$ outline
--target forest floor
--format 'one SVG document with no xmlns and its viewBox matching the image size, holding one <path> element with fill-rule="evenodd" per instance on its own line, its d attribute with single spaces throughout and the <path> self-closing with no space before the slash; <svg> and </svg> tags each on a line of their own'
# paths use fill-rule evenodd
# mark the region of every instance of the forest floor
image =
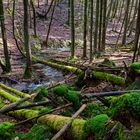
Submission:
<svg viewBox="0 0 140 140">
<path fill-rule="evenodd" d="M 43 43 L 46 37 L 49 22 L 48 19 L 37 18 L 37 31 L 40 41 L 39 45 L 42 47 L 38 50 L 34 50 L 35 41 L 33 37 L 33 30 L 31 27 L 30 30 L 31 46 L 33 50 L 38 56 L 42 56 L 45 58 L 50 57 L 54 58 L 67 60 L 70 56 L 70 50 L 69 46 L 63 46 L 65 41 L 66 42 L 70 40 L 70 27 L 66 24 L 67 20 L 67 8 L 66 1 L 62 1 L 56 8 L 54 15 L 54 19 L 53 20 L 49 37 L 50 43 L 50 47 L 44 47 Z M 116 22 L 116 24 L 110 21 L 107 29 L 106 44 L 106 53 L 101 54 L 101 57 L 93 59 L 94 60 L 90 63 L 88 59 L 85 60 L 81 59 L 82 54 L 83 50 L 80 44 L 76 49 L 76 58 L 74 63 L 83 64 L 85 61 L 84 66 L 96 66 L 102 62 L 106 58 L 113 61 L 118 66 L 124 67 L 124 61 L 128 66 L 131 62 L 133 56 L 132 45 L 129 45 L 120 47 L 120 43 L 122 39 L 122 34 L 120 37 L 118 45 L 116 45 L 116 41 L 118 38 L 119 31 L 121 27 L 121 24 Z M 8 77 L 15 81 L 19 82 L 19 85 L 11 85 L 21 91 L 28 92 L 28 90 L 26 91 L 27 86 L 32 88 L 34 81 L 26 81 L 23 79 L 23 75 L 25 67 L 25 59 L 20 53 L 16 46 L 12 33 L 12 21 L 11 16 L 12 15 L 8 14 L 7 4 L 5 1 L 5 8 L 6 16 L 5 23 L 7 31 L 7 37 L 12 66 L 12 72 L 7 75 L 0 75 L 0 80 L 0 81 L 4 80 L 1 77 Z M 43 77 L 43 84 L 50 85 L 48 84 L 56 83 L 63 80 L 68 77 L 67 73 L 62 73 L 62 72 L 47 66 L 33 63 L 33 72 L 37 80 L 41 77 Z M 85 93 L 102 92 L 122 89 L 122 87 L 114 85 L 107 81 L 101 81 L 101 79 L 98 83 L 94 83 L 94 81 L 89 81 L 86 86 L 80 89 L 82 93 L 87 94 Z M 0 122 L 6 121 L 19 122 L 19 120 L 12 117 L 0 115 Z M 23 16 L 23 7 L 21 2 L 17 8 L 17 12 L 20 11 L 22 12 L 18 13 L 21 17 L 16 21 L 22 26 L 21 20 Z M 30 129 L 32 125 L 28 123 L 20 126 L 20 132 L 26 132 Z M 47 7 L 42 3 L 44 2 L 40 0 L 40 8 L 35 8 L 42 13 Z M 3 52 L 2 41 L 0 37 L 0 58 L 4 58 Z M 134 36 L 133 35 L 127 38 L 127 43 L 131 42 Z M 78 40 L 82 39 L 82 33 L 76 36 L 77 41 Z M 72 81 L 69 81 L 68 84 L 72 84 L 75 80 L 74 75 Z M 75 31 L 79 34 L 78 26 Z M 8 100 L 4 100 L 6 104 L 9 104 Z M 76 5 L 76 11 L 80 5 Z M 114 32 L 112 28 L 116 28 Z M 77 24 L 80 21 L 76 20 Z M 88 55 L 89 53 L 89 46 L 88 48 Z M 75 18 L 78 18 L 77 14 Z M 9 83 L 5 82 L 5 83 L 10 85 Z M 21 42 L 21 46 L 23 45 Z M 0 68 L 0 72 L 2 72 L 1 70 Z M 22 38 L 23 41 L 23 35 Z"/>
</svg>

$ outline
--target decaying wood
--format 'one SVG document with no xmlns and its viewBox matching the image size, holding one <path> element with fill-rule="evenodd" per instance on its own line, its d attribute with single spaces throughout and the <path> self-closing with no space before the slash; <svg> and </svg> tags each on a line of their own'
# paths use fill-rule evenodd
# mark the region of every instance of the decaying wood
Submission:
<svg viewBox="0 0 140 140">
<path fill-rule="evenodd" d="M 68 104 L 60 106 L 47 112 L 41 114 L 37 116 L 27 119 L 16 124 L 16 125 L 20 125 L 25 123 L 28 122 L 32 121 L 32 120 L 40 118 L 40 117 L 45 115 L 48 114 L 52 113 L 59 110 L 72 106 L 72 103 L 68 103 Z"/>
<path fill-rule="evenodd" d="M 72 116 L 70 120 L 67 120 L 69 121 L 65 124 L 67 125 L 64 125 L 62 129 L 50 140 L 58 140 L 56 139 L 61 138 L 59 137 L 65 133 L 65 132 L 70 126 L 73 120 L 85 109 L 87 105 L 85 104 L 83 104 L 77 112 Z"/>
</svg>

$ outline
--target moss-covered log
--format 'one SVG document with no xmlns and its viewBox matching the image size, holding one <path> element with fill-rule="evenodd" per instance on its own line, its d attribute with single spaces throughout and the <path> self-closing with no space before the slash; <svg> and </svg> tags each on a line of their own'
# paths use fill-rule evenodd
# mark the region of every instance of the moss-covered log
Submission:
<svg viewBox="0 0 140 140">
<path fill-rule="evenodd" d="M 82 72 L 82 70 L 72 66 L 67 66 L 59 64 L 52 62 L 48 59 L 45 60 L 43 57 L 43 59 L 36 56 L 32 56 L 33 60 L 38 62 L 39 63 L 45 64 L 55 68 L 58 69 L 71 72 L 76 72 L 78 74 Z"/>
<path fill-rule="evenodd" d="M 9 92 L 13 92 L 11 93 L 15 94 L 20 97 L 25 97 L 30 96 L 28 94 L 24 93 L 13 88 L 3 84 L 4 83 L 0 83 L 0 87 L 8 91 Z"/>
<path fill-rule="evenodd" d="M 66 117 L 57 115 L 46 115 L 44 116 L 43 116 L 38 119 L 38 123 L 42 123 L 46 124 L 53 129 L 53 130 L 58 131 L 66 124 L 69 119 L 70 121 L 70 117 Z M 76 119 L 72 122 L 71 126 L 68 131 L 69 134 L 68 135 L 73 137 L 76 140 L 80 140 L 84 139 L 85 135 L 83 128 L 86 121 L 81 119 Z"/>
<path fill-rule="evenodd" d="M 110 82 L 118 85 L 125 84 L 125 79 L 119 76 L 113 75 L 115 74 L 110 74 L 103 72 L 97 72 L 93 71 L 93 76 L 96 78 L 109 81 Z"/>
<path fill-rule="evenodd" d="M 58 69 L 65 70 L 71 72 L 75 72 L 76 74 L 80 74 L 80 76 L 83 72 L 84 74 L 84 71 L 76 67 L 71 66 L 67 66 L 60 64 L 59 64 L 52 62 L 48 59 L 45 60 L 45 59 L 37 57 L 38 56 L 32 56 L 33 60 L 38 62 L 39 63 L 45 64 Z M 115 84 L 122 85 L 125 83 L 125 79 L 119 76 L 113 75 L 115 74 L 110 74 L 103 72 L 92 71 L 94 72 L 92 73 L 95 78 L 109 81 L 110 82 Z"/>
<path fill-rule="evenodd" d="M 0 96 L 4 97 L 4 98 L 9 100 L 11 102 L 15 102 L 21 99 L 18 97 L 16 97 L 9 93 L 0 88 Z"/>
</svg>

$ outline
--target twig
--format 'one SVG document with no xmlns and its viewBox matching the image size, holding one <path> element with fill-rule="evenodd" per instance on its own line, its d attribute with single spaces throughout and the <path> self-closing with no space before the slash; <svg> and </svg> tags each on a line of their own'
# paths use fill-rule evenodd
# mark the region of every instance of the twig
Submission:
<svg viewBox="0 0 140 140">
<path fill-rule="evenodd" d="M 107 134 L 103 139 L 104 140 L 111 140 L 119 124 L 120 123 L 116 123 L 113 127 Z"/>
<path fill-rule="evenodd" d="M 72 116 L 70 120 L 67 120 L 69 121 L 65 124 L 67 125 L 64 125 L 62 129 L 50 140 L 57 140 L 61 135 L 65 133 L 65 132 L 70 126 L 73 120 L 85 109 L 87 105 L 85 104 L 83 104 L 77 112 Z"/>
</svg>

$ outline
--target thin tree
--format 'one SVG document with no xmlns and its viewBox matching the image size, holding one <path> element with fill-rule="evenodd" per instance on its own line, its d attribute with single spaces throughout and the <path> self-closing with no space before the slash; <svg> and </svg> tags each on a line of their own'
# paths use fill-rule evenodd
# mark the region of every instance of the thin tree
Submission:
<svg viewBox="0 0 140 140">
<path fill-rule="evenodd" d="M 103 22 L 102 27 L 103 25 L 102 30 L 102 47 L 101 49 L 104 53 L 105 50 L 106 38 L 106 34 L 107 22 L 107 18 L 106 20 L 107 14 L 106 16 L 107 8 L 107 0 L 103 0 Z"/>
<path fill-rule="evenodd" d="M 6 30 L 4 20 L 4 15 L 3 4 L 3 0 L 0 0 L 0 16 L 1 28 L 2 38 L 4 51 L 5 61 L 5 72 L 7 73 L 11 71 L 10 56 L 9 55 L 7 41 Z"/>
<path fill-rule="evenodd" d="M 96 54 L 97 50 L 97 48 L 98 44 L 97 46 L 98 40 L 98 31 L 99 25 L 98 27 L 99 21 L 99 0 L 96 0 L 96 14 L 95 25 L 94 38 L 94 51 Z"/>
<path fill-rule="evenodd" d="M 31 50 L 29 41 L 29 37 L 28 22 L 28 0 L 23 0 L 24 10 L 24 40 L 26 55 L 26 66 L 24 74 L 24 78 L 28 79 L 32 77 L 32 73 L 31 62 Z"/>
<path fill-rule="evenodd" d="M 87 21 L 88 17 L 87 10 L 88 1 L 86 0 L 84 0 L 84 27 L 83 40 L 83 58 L 86 58 L 87 56 Z"/>
<path fill-rule="evenodd" d="M 93 0 L 91 0 L 91 4 L 90 9 L 91 9 L 90 14 L 90 63 L 92 61 L 93 57 Z"/>
<path fill-rule="evenodd" d="M 134 62 L 136 58 L 136 56 L 138 49 L 138 45 L 140 33 L 140 0 L 139 1 L 139 3 L 138 14 L 136 28 L 135 37 L 134 48 L 134 52 L 132 62 Z"/>
</svg>

